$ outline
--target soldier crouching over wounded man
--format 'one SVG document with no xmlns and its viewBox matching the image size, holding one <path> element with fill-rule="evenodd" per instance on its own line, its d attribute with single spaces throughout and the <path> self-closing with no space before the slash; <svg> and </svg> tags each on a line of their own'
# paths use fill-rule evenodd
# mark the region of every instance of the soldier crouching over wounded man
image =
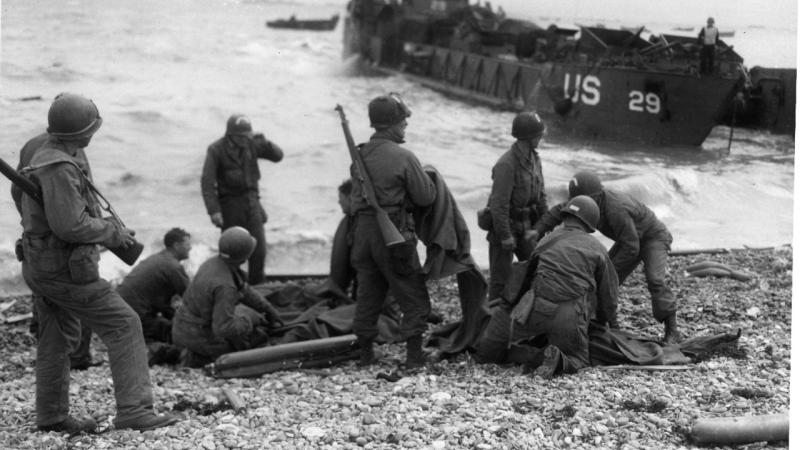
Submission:
<svg viewBox="0 0 800 450">
<path fill-rule="evenodd" d="M 594 232 L 599 216 L 598 205 L 589 196 L 578 196 L 571 199 L 561 211 L 564 226 L 551 233 L 539 242 L 531 257 L 526 276 L 519 293 L 512 303 L 496 309 L 477 346 L 476 359 L 485 362 L 501 362 L 506 358 L 509 343 L 524 341 L 534 343 L 533 352 L 525 363 L 526 369 L 543 378 L 549 378 L 558 373 L 573 373 L 590 365 L 589 350 L 589 324 L 592 319 L 615 325 L 618 296 L 618 282 L 616 272 L 604 246 L 589 233 Z"/>
<path fill-rule="evenodd" d="M 172 337 L 174 346 L 182 347 L 181 363 L 190 367 L 200 367 L 213 361 L 222 354 L 261 346 L 267 343 L 268 334 L 265 328 L 282 325 L 277 311 L 271 304 L 248 285 L 245 274 L 239 267 L 250 257 L 256 246 L 256 239 L 244 228 L 236 226 L 223 231 L 219 240 L 219 253 L 202 264 L 184 294 L 182 306 L 177 310 L 173 320 Z"/>
</svg>

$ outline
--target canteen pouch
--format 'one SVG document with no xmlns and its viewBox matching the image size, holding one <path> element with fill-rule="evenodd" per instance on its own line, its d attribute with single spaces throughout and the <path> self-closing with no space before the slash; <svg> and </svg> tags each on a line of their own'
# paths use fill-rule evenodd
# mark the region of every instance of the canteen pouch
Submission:
<svg viewBox="0 0 800 450">
<path fill-rule="evenodd" d="M 493 228 L 493 222 L 491 213 L 490 208 L 486 207 L 477 211 L 477 220 L 479 228 L 486 231 L 491 231 Z"/>
<path fill-rule="evenodd" d="M 68 261 L 68 265 L 71 278 L 74 283 L 81 284 L 87 284 L 99 280 L 99 253 L 95 245 L 79 245 L 74 248 L 70 254 Z"/>
<path fill-rule="evenodd" d="M 389 248 L 390 258 L 394 272 L 402 276 L 407 276 L 413 274 L 421 269 L 416 247 L 416 238 L 407 238 L 405 242 L 400 244 L 395 245 Z M 405 235 L 408 233 L 401 233 Z"/>
</svg>

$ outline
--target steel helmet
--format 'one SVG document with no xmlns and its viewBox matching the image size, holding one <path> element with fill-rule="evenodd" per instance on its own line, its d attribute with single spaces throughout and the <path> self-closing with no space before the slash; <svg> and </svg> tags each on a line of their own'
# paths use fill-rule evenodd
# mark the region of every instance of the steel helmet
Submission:
<svg viewBox="0 0 800 450">
<path fill-rule="evenodd" d="M 537 113 L 530 111 L 526 111 L 518 114 L 514 119 L 512 123 L 512 136 L 520 140 L 526 140 L 539 138 L 544 134 L 546 127 Z"/>
<path fill-rule="evenodd" d="M 561 215 L 571 215 L 577 218 L 587 226 L 590 231 L 595 231 L 600 214 L 599 209 L 595 201 L 590 197 L 583 195 L 578 195 L 568 201 L 566 205 L 561 211 Z"/>
<path fill-rule="evenodd" d="M 238 226 L 234 226 L 223 231 L 220 237 L 218 245 L 219 249 L 219 255 L 224 258 L 234 263 L 241 263 L 247 260 L 253 252 L 256 246 L 256 240 L 245 228 Z"/>
<path fill-rule="evenodd" d="M 243 115 L 239 114 L 235 114 L 230 116 L 227 122 L 226 127 L 226 135 L 241 135 L 248 136 L 252 135 L 253 130 L 251 122 L 249 118 Z"/>
<path fill-rule="evenodd" d="M 378 130 L 389 128 L 411 116 L 411 112 L 397 93 L 391 93 L 374 98 L 368 105 L 368 114 L 371 122 L 370 126 Z"/>
<path fill-rule="evenodd" d="M 598 176 L 593 173 L 584 171 L 575 174 L 569 183 L 569 197 L 572 198 L 581 195 L 590 196 L 603 190 L 602 184 Z"/>
<path fill-rule="evenodd" d="M 53 101 L 48 112 L 48 133 L 63 140 L 77 140 L 90 137 L 100 128 L 102 121 L 97 106 L 90 100 L 80 95 L 69 93 L 60 93 Z"/>
</svg>

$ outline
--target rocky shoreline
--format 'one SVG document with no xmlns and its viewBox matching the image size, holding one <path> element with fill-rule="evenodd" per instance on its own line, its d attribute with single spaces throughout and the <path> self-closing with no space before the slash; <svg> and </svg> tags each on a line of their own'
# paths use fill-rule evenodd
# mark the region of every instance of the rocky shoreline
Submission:
<svg viewBox="0 0 800 450">
<path fill-rule="evenodd" d="M 325 369 L 279 372 L 252 379 L 216 380 L 197 369 L 153 367 L 151 371 L 158 410 L 178 411 L 185 419 L 172 427 L 142 433 L 108 429 L 114 411 L 111 381 L 107 364 L 72 374 L 71 396 L 73 413 L 93 415 L 106 429 L 102 434 L 74 436 L 36 432 L 33 413 L 35 344 L 25 321 L 0 325 L 0 374 L 2 390 L 0 440 L 5 448 L 190 449 L 320 448 L 509 449 L 563 448 L 693 448 L 689 432 L 698 418 L 749 416 L 789 412 L 791 330 L 792 248 L 788 246 L 775 249 L 734 251 L 717 254 L 694 254 L 670 257 L 670 284 L 680 301 L 679 326 L 688 337 L 741 330 L 742 334 L 736 345 L 681 369 L 652 371 L 593 367 L 577 374 L 545 380 L 524 375 L 519 367 L 476 364 L 467 354 L 436 363 L 423 372 L 391 383 L 375 375 L 392 370 L 403 357 L 402 345 L 383 345 L 384 358 L 379 366 L 361 370 L 352 362 Z M 643 276 L 639 269 L 621 289 L 620 327 L 645 336 L 660 337 L 663 328 L 653 321 Z M 455 279 L 445 279 L 430 284 L 434 308 L 450 321 L 460 318 Z M 720 263 L 752 276 L 748 281 L 722 275 L 699 277 L 686 270 L 701 261 Z M 221 390 L 227 387 L 244 399 L 245 409 L 234 411 Z M 7 317 L 30 310 L 28 299 L 20 299 L 5 313 Z M 738 448 L 787 448 L 788 442 L 755 443 Z M 97 357 L 108 358 L 96 336 L 92 346 Z"/>
</svg>

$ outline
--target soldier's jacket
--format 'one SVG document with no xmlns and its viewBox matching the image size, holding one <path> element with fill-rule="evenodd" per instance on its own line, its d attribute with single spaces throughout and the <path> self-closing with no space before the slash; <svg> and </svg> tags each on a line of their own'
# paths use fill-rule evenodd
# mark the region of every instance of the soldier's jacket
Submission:
<svg viewBox="0 0 800 450">
<path fill-rule="evenodd" d="M 598 309 L 602 317 L 615 323 L 618 298 L 618 276 L 604 246 L 594 237 L 577 227 L 563 227 L 552 232 L 540 241 L 533 253 L 532 259 L 538 258 L 533 286 L 537 297 L 542 297 L 554 303 L 568 301 L 583 297 L 592 292 L 596 293 Z"/>
<path fill-rule="evenodd" d="M 249 316 L 235 314 L 236 305 L 241 303 L 260 312 L 267 311 L 266 301 L 245 282 L 246 278 L 241 270 L 231 268 L 220 256 L 211 258 L 202 264 L 183 295 L 183 303 L 176 313 L 183 321 L 199 327 L 219 339 L 229 339 L 247 335 L 252 332 L 254 325 Z"/>
<path fill-rule="evenodd" d="M 599 206 L 600 216 L 596 229 L 604 235 L 614 241 L 618 249 L 614 256 L 613 262 L 616 268 L 624 267 L 638 260 L 640 242 L 650 239 L 666 239 L 671 241 L 671 235 L 666 227 L 647 206 L 625 193 L 612 191 L 605 189 L 591 196 Z M 534 228 L 542 235 L 556 227 L 562 221 L 560 212 L 566 206 L 566 201 L 551 208 L 536 224 Z"/>
<path fill-rule="evenodd" d="M 41 188 L 42 197 L 47 208 L 43 209 L 36 201 L 26 195 L 21 196 L 22 223 L 25 234 L 30 238 L 45 239 L 53 236 L 67 244 L 101 244 L 107 247 L 117 247 L 123 244 L 123 237 L 119 228 L 115 222 L 103 218 L 97 201 L 86 180 L 91 178 L 90 166 L 83 150 L 78 150 L 72 155 L 68 154 L 66 148 L 55 139 L 46 139 L 41 147 L 34 151 L 29 165 L 23 172 Z"/>
<path fill-rule="evenodd" d="M 189 278 L 179 261 L 169 250 L 165 249 L 146 258 L 135 266 L 118 287 L 117 291 L 124 300 L 139 314 L 140 318 L 152 317 L 159 313 L 167 319 L 172 319 L 174 312 L 171 303 L 173 296 L 183 294 L 189 283 Z"/>
<path fill-rule="evenodd" d="M 282 161 L 283 153 L 281 148 L 261 134 L 256 134 L 243 146 L 238 146 L 230 136 L 224 136 L 213 143 L 208 147 L 201 178 L 201 186 L 202 194 L 207 211 L 209 215 L 220 212 L 220 200 L 226 197 L 249 196 L 259 197 L 259 190 L 258 183 L 261 176 L 257 160 L 261 158 L 274 162 Z"/>
<path fill-rule="evenodd" d="M 430 205 L 435 199 L 436 193 L 435 186 L 430 178 L 424 171 L 417 157 L 410 151 L 400 146 L 393 140 L 390 131 L 382 130 L 373 134 L 368 142 L 359 150 L 368 174 L 372 181 L 379 205 L 391 213 Z M 351 203 L 353 214 L 371 210 L 362 193 L 362 184 L 357 174 L 354 163 L 350 169 L 353 181 L 351 197 Z"/>
<path fill-rule="evenodd" d="M 27 141 L 20 151 L 19 162 L 17 167 L 17 171 L 21 170 L 25 167 L 29 165 L 34 153 L 46 143 L 50 138 L 49 133 L 43 133 Z M 19 213 L 22 214 L 21 204 L 23 192 L 18 186 L 12 183 L 11 190 L 12 198 Z M 86 159 L 84 154 L 82 159 Z M 82 149 L 78 152 L 83 153 Z"/>
<path fill-rule="evenodd" d="M 547 205 L 541 163 L 539 156 L 535 149 L 531 150 L 530 143 L 518 141 L 513 144 L 511 148 L 499 158 L 492 170 L 492 177 L 493 183 L 488 205 L 491 212 L 494 233 L 499 240 L 504 240 L 512 236 L 512 231 L 519 235 L 523 230 L 521 224 L 527 222 L 528 226 L 547 211 Z M 516 230 L 512 230 L 513 226 L 512 221 L 517 223 Z"/>
</svg>

